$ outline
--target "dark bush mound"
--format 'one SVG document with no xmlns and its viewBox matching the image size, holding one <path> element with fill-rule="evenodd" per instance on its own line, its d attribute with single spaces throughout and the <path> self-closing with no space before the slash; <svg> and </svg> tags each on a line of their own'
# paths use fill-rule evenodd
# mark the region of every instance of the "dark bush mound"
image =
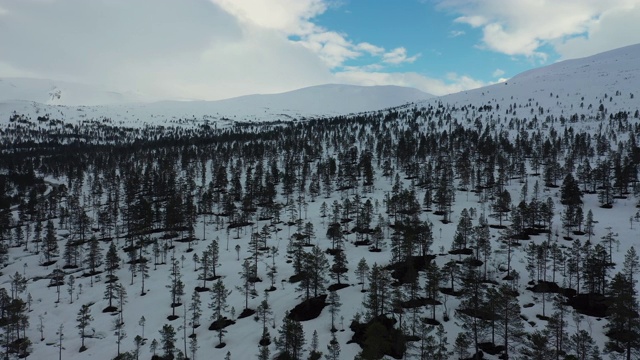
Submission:
<svg viewBox="0 0 640 360">
<path fill-rule="evenodd" d="M 596 317 L 605 317 L 609 304 L 609 299 L 601 294 L 578 294 L 568 299 L 567 304 L 572 307 L 578 312 L 585 315 Z"/>
<path fill-rule="evenodd" d="M 487 321 L 497 320 L 498 318 L 495 313 L 494 313 L 487 309 L 478 309 L 480 310 L 474 312 L 473 309 L 465 308 L 459 308 L 457 311 L 468 316 Z"/>
<path fill-rule="evenodd" d="M 347 343 L 357 343 L 362 349 L 363 358 L 378 359 L 386 355 L 396 359 L 402 359 L 406 349 L 406 342 L 412 340 L 406 338 L 404 334 L 399 330 L 394 328 L 395 321 L 383 315 L 373 319 L 367 323 L 361 324 L 357 322 L 352 322 L 350 328 L 354 333 L 353 338 Z"/>
<path fill-rule="evenodd" d="M 225 328 L 231 325 L 235 324 L 235 321 L 228 319 L 225 317 L 223 318 L 215 321 L 210 325 L 208 329 L 211 330 L 218 330 L 222 328 Z"/>
<path fill-rule="evenodd" d="M 520 232 L 522 233 L 516 234 L 511 236 L 512 239 L 519 240 L 530 240 L 530 236 L 525 232 Z"/>
<path fill-rule="evenodd" d="M 350 284 L 347 284 L 343 283 L 341 284 L 334 284 L 330 285 L 327 289 L 329 291 L 336 291 L 350 286 Z"/>
<path fill-rule="evenodd" d="M 256 311 L 252 309 L 247 308 L 243 310 L 238 317 L 238 319 L 240 319 L 251 316 L 256 313 Z"/>
<path fill-rule="evenodd" d="M 354 244 L 356 247 L 361 246 L 367 246 L 371 244 L 371 241 L 369 240 L 358 240 L 360 241 L 355 241 Z"/>
<path fill-rule="evenodd" d="M 451 250 L 450 249 L 449 254 L 454 255 L 472 255 L 474 250 L 466 248 L 461 248 L 463 249 L 459 249 Z"/>
<path fill-rule="evenodd" d="M 317 297 L 306 300 L 296 306 L 289 312 L 288 317 L 290 319 L 298 321 L 305 321 L 317 318 L 327 304 L 325 302 L 327 295 L 322 295 Z"/>
<path fill-rule="evenodd" d="M 426 324 L 434 326 L 437 326 L 441 324 L 441 322 L 435 319 L 431 318 L 423 318 L 422 322 L 423 321 Z"/>
<path fill-rule="evenodd" d="M 248 221 L 243 221 L 245 222 L 237 222 L 229 224 L 228 227 L 230 229 L 241 227 L 243 227 L 253 225 L 253 223 Z"/>
<path fill-rule="evenodd" d="M 464 259 L 463 263 L 467 264 L 470 266 L 475 267 L 479 267 L 483 265 L 484 263 L 484 262 L 478 259 L 472 258 L 468 258 Z"/>
<path fill-rule="evenodd" d="M 524 229 L 523 233 L 531 236 L 538 235 L 539 235 L 543 233 L 548 233 L 548 231 L 547 229 L 543 229 L 536 227 L 529 227 Z"/>
<path fill-rule="evenodd" d="M 451 288 L 447 287 L 441 287 L 439 289 L 441 293 L 453 296 L 460 296 L 462 293 L 462 291 L 458 290 L 459 291 L 455 291 Z"/>
<path fill-rule="evenodd" d="M 113 306 L 109 306 L 107 307 L 101 312 L 106 313 L 116 312 L 118 309 L 117 307 Z"/>
<path fill-rule="evenodd" d="M 200 293 L 202 292 L 206 292 L 210 291 L 210 288 L 206 287 L 205 287 L 196 286 L 195 288 L 195 292 L 196 291 Z"/>
<path fill-rule="evenodd" d="M 361 228 L 357 226 L 351 229 L 352 234 L 353 233 L 368 234 L 374 233 L 375 229 L 367 228 Z"/>
<path fill-rule="evenodd" d="M 526 289 L 536 293 L 562 293 L 563 289 L 553 282 L 543 281 L 538 281 L 538 283 L 531 287 L 527 287 Z"/>
<path fill-rule="evenodd" d="M 304 278 L 305 275 L 303 274 L 294 274 L 296 275 L 292 275 L 289 279 L 289 282 L 292 283 L 296 283 L 300 281 Z"/>
<path fill-rule="evenodd" d="M 88 277 L 94 276 L 103 273 L 103 271 L 95 270 L 97 271 L 90 271 L 82 274 L 81 277 L 85 278 Z"/>
<path fill-rule="evenodd" d="M 482 351 L 491 355 L 496 355 L 505 351 L 505 347 L 502 345 L 496 345 L 492 343 L 488 342 L 484 342 L 486 343 L 479 343 L 478 346 Z"/>
<path fill-rule="evenodd" d="M 406 261 L 393 264 L 387 266 L 387 270 L 388 269 L 392 271 L 391 276 L 395 279 L 401 284 L 409 283 L 416 276 L 418 271 L 425 270 L 429 264 L 436 256 L 434 255 L 427 255 L 425 256 L 414 256 Z M 412 267 L 414 271 L 412 276 L 407 276 Z"/>
<path fill-rule="evenodd" d="M 428 305 L 441 305 L 441 302 L 428 298 L 424 298 L 420 297 L 422 298 L 418 298 L 402 302 L 400 304 L 402 308 L 407 308 L 405 309 L 421 307 Z"/>
</svg>

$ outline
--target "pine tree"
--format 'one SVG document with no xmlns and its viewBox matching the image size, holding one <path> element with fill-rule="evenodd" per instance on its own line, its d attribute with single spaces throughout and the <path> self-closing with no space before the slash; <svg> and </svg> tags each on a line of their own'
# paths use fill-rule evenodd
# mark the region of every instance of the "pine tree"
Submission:
<svg viewBox="0 0 640 360">
<path fill-rule="evenodd" d="M 112 241 L 109 246 L 109 248 L 105 256 L 105 268 L 107 271 L 107 282 L 115 281 L 116 279 L 114 274 L 115 270 L 119 268 L 120 260 L 116 246 L 114 242 Z"/>
<path fill-rule="evenodd" d="M 474 354 L 479 353 L 479 344 L 482 336 L 487 326 L 486 321 L 487 318 L 485 304 L 486 291 L 480 276 L 479 271 L 470 264 L 465 264 L 461 292 L 462 293 L 460 304 L 455 314 L 456 318 L 461 321 L 460 325 L 468 336 L 468 340 L 474 349 Z M 439 290 L 439 285 L 436 279 L 427 281 L 435 283 L 429 286 L 431 294 L 438 294 Z M 435 273 L 433 271 L 428 271 L 428 279 L 430 278 L 429 274 Z M 435 310 L 433 310 L 433 316 L 435 319 Z M 433 263 L 432 267 L 437 266 Z M 436 277 L 438 272 L 435 272 Z"/>
<path fill-rule="evenodd" d="M 362 285 L 361 291 L 364 292 L 365 287 L 365 283 L 369 269 L 369 267 L 367 263 L 365 258 L 364 257 L 358 262 L 356 270 L 356 275 L 359 281 Z"/>
<path fill-rule="evenodd" d="M 170 290 L 172 313 L 172 317 L 177 317 L 175 314 L 175 308 L 181 305 L 181 298 L 184 294 L 184 284 L 181 279 L 180 264 L 178 260 L 174 258 L 172 262 L 172 267 L 170 271 L 170 277 L 169 275 L 170 283 L 166 287 Z"/>
<path fill-rule="evenodd" d="M 633 285 L 634 280 L 625 273 L 617 273 L 613 278 L 610 284 L 610 290 L 611 304 L 607 311 L 609 315 L 608 323 L 604 326 L 606 330 L 605 334 L 609 337 L 605 344 L 605 351 L 611 353 L 616 353 L 623 354 L 627 360 L 633 359 L 632 354 L 640 349 L 640 319 L 637 314 L 640 309 L 638 305 L 635 288 Z"/>
<path fill-rule="evenodd" d="M 312 337 L 312 339 L 309 350 L 309 355 L 307 359 L 308 360 L 321 360 L 322 356 L 322 352 L 318 351 L 319 344 L 318 339 L 318 335 L 316 330 L 314 330 Z"/>
<path fill-rule="evenodd" d="M 161 345 L 164 352 L 164 358 L 172 359 L 174 354 L 176 350 L 175 344 L 176 340 L 176 333 L 172 325 L 166 324 L 159 330 L 161 337 Z M 153 341 L 152 344 L 153 347 Z"/>
<path fill-rule="evenodd" d="M 337 330 L 335 327 L 335 319 L 337 316 L 339 312 L 340 308 L 342 304 L 340 301 L 340 297 L 336 291 L 330 291 L 327 301 L 329 305 L 330 306 L 329 311 L 331 315 L 331 332 L 336 332 Z"/>
<path fill-rule="evenodd" d="M 245 259 L 242 266 L 242 270 L 240 273 L 242 281 L 242 286 L 236 286 L 236 290 L 237 289 L 244 295 L 245 299 L 245 309 L 248 309 L 248 302 L 249 296 L 252 291 L 251 286 L 252 282 L 255 278 L 254 266 L 250 263 L 248 259 Z"/>
<path fill-rule="evenodd" d="M 330 341 L 327 347 L 328 352 L 325 356 L 325 360 L 340 360 L 340 345 L 335 335 L 335 333 L 332 333 L 332 336 Z"/>
<path fill-rule="evenodd" d="M 114 332 L 115 337 L 116 335 L 117 353 L 118 357 L 120 357 L 120 352 L 121 344 L 123 339 L 126 338 L 126 333 L 124 329 L 124 323 L 118 318 L 114 318 L 112 324 L 112 329 Z"/>
<path fill-rule="evenodd" d="M 69 294 L 70 298 L 70 304 L 73 304 L 73 296 L 75 288 L 75 278 L 73 275 L 69 275 L 67 283 L 68 287 L 67 290 Z"/>
<path fill-rule="evenodd" d="M 91 272 L 91 283 L 93 283 L 93 274 L 97 273 L 97 268 L 102 265 L 102 257 L 101 250 L 99 242 L 95 236 L 92 236 L 88 243 L 87 256 L 86 260 Z"/>
<path fill-rule="evenodd" d="M 347 280 L 347 275 L 348 267 L 347 269 L 348 262 L 343 248 L 338 248 L 336 252 L 333 257 L 333 262 L 330 273 L 331 278 L 335 280 L 338 284 L 342 284 L 342 279 Z"/>
<path fill-rule="evenodd" d="M 198 341 L 196 336 L 191 336 L 189 342 L 189 350 L 191 354 L 191 356 L 189 360 L 196 360 L 196 354 L 199 347 L 198 345 Z"/>
<path fill-rule="evenodd" d="M 54 228 L 53 221 L 49 220 L 46 227 L 46 233 L 43 246 L 44 255 L 47 263 L 51 262 L 53 257 L 58 255 L 58 251 L 57 236 Z"/>
<path fill-rule="evenodd" d="M 366 293 L 363 305 L 367 311 L 367 319 L 373 319 L 385 313 L 385 310 L 390 310 L 388 305 L 390 301 L 389 290 L 389 285 L 390 281 L 387 272 L 380 266 L 375 263 L 372 266 L 368 276 L 369 286 L 369 291 Z"/>
<path fill-rule="evenodd" d="M 124 306 L 127 302 L 127 293 L 126 288 L 123 284 L 119 283 L 118 283 L 116 287 L 116 291 L 118 302 L 118 306 L 120 310 L 119 314 L 120 320 L 120 322 L 124 324 Z"/>
<path fill-rule="evenodd" d="M 304 292 L 305 300 L 308 300 L 311 296 L 316 297 L 320 295 L 324 290 L 327 282 L 326 275 L 329 269 L 329 265 L 325 255 L 318 246 L 314 246 L 310 252 L 303 254 L 303 269 L 302 278 L 297 289 Z"/>
<path fill-rule="evenodd" d="M 560 203 L 566 206 L 578 206 L 582 204 L 582 194 L 580 190 L 577 182 L 571 173 L 568 173 L 563 181 L 561 189 L 561 198 Z"/>
<path fill-rule="evenodd" d="M 294 360 L 301 360 L 304 352 L 305 336 L 303 328 L 301 323 L 295 320 L 290 319 L 287 313 L 283 319 L 283 323 L 279 331 L 278 337 L 276 340 L 276 348 L 280 353 L 278 358 Z"/>
<path fill-rule="evenodd" d="M 520 352 L 524 358 L 534 360 L 551 360 L 555 359 L 554 354 L 551 350 L 549 346 L 549 339 L 545 333 L 541 331 L 537 330 L 532 333 L 528 334 L 524 337 L 524 346 L 520 348 Z"/>
<path fill-rule="evenodd" d="M 189 307 L 189 311 L 191 315 L 190 320 L 191 325 L 192 329 L 192 335 L 195 334 L 195 329 L 200 325 L 199 321 L 202 313 L 201 308 L 201 303 L 200 296 L 198 291 L 194 289 L 192 295 L 191 302 Z"/>
<path fill-rule="evenodd" d="M 224 321 L 223 312 L 228 308 L 227 301 L 228 296 L 232 291 L 227 290 L 224 284 L 221 279 L 218 279 L 216 283 L 214 283 L 211 293 L 211 302 L 208 307 L 212 310 L 211 321 L 212 319 L 216 325 L 217 323 L 219 344 L 221 345 L 223 344 L 222 340 L 225 332 L 224 327 Z"/>
<path fill-rule="evenodd" d="M 141 277 L 141 290 L 140 295 L 143 296 L 146 294 L 145 289 L 145 279 L 149 278 L 149 268 L 148 259 L 145 257 L 140 257 L 138 260 L 137 266 L 137 270 Z"/>
<path fill-rule="evenodd" d="M 255 319 L 257 321 L 261 321 L 263 330 L 263 335 L 260 341 L 261 345 L 268 345 L 270 342 L 270 340 L 267 328 L 267 324 L 270 319 L 273 312 L 269 304 L 268 299 L 268 291 L 265 290 L 264 294 L 264 298 L 259 305 L 256 310 L 256 314 Z"/>
<path fill-rule="evenodd" d="M 509 285 L 502 284 L 498 289 L 498 297 L 495 302 L 496 308 L 495 314 L 498 318 L 497 322 L 500 327 L 499 336 L 502 338 L 505 349 L 505 354 L 508 355 L 512 342 L 523 334 L 523 321 L 520 315 L 520 306 L 516 297 L 516 295 Z"/>
<path fill-rule="evenodd" d="M 85 344 L 85 340 L 86 336 L 85 331 L 93 319 L 91 313 L 91 309 L 89 304 L 83 304 L 78 312 L 76 320 L 78 323 L 76 327 L 79 329 L 79 334 L 81 338 L 81 344 L 80 353 L 86 349 Z"/>
<path fill-rule="evenodd" d="M 570 345 L 569 346 L 572 352 L 576 359 L 583 360 L 601 360 L 600 353 L 599 349 L 594 340 L 589 333 L 585 330 L 581 329 L 571 336 L 569 340 Z"/>
</svg>

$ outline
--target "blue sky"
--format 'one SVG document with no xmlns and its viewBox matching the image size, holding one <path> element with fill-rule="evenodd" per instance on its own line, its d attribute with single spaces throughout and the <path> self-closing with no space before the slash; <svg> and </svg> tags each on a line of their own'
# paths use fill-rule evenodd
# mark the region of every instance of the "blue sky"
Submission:
<svg viewBox="0 0 640 360">
<path fill-rule="evenodd" d="M 318 25 L 343 33 L 355 42 L 371 42 L 387 49 L 402 47 L 406 49 L 408 57 L 415 57 L 414 61 L 386 66 L 388 72 L 414 72 L 430 77 L 445 77 L 449 73 L 465 74 L 475 79 L 485 82 L 497 81 L 501 78 L 509 77 L 530 68 L 556 60 L 558 56 L 552 53 L 545 61 L 535 60 L 525 56 L 517 57 L 481 49 L 475 46 L 481 42 L 482 30 L 455 22 L 457 14 L 444 10 L 437 10 L 435 2 L 384 0 L 369 1 L 365 0 L 347 0 L 330 8 L 316 19 Z M 377 62 L 372 56 L 364 56 L 344 63 L 345 66 L 365 66 Z"/>
<path fill-rule="evenodd" d="M 30 77 L 86 83 L 117 91 L 135 91 L 161 99 L 179 98 L 212 100 L 256 93 L 274 93 L 327 83 L 411 86 L 438 96 L 491 84 L 529 69 L 562 60 L 586 56 L 640 42 L 640 0 L 160 0 L 0 0 L 0 77 Z"/>
</svg>

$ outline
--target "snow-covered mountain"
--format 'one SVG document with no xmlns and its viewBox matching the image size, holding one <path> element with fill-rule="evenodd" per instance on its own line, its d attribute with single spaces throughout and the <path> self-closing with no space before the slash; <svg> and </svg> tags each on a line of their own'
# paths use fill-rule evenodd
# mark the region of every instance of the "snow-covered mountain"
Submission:
<svg viewBox="0 0 640 360">
<path fill-rule="evenodd" d="M 504 115 L 504 107 L 515 103 L 523 105 L 533 100 L 531 107 L 535 108 L 533 113 L 540 115 L 536 110 L 540 107 L 555 115 L 565 114 L 566 117 L 576 112 L 576 107 L 582 103 L 585 110 L 591 105 L 597 110 L 601 100 L 615 107 L 617 111 L 636 111 L 639 103 L 637 83 L 640 78 L 640 43 L 583 58 L 563 61 L 547 66 L 530 70 L 515 76 L 508 81 L 481 88 L 448 95 L 432 99 L 446 105 L 458 107 L 469 105 L 479 106 L 486 105 L 499 105 Z M 433 103 L 430 99 L 424 104 Z"/>
<path fill-rule="evenodd" d="M 343 114 L 390 108 L 410 102 L 427 99 L 434 96 L 413 88 L 394 86 L 364 86 L 328 84 L 305 88 L 278 94 L 244 96 L 215 102 L 211 105 L 232 108 L 262 108 L 266 110 L 282 109 L 286 111 L 295 111 L 302 114 L 306 113 L 321 114 L 325 113 Z"/>
<path fill-rule="evenodd" d="M 83 105 L 87 106 L 116 104 L 151 101 L 154 100 L 152 98 L 138 93 L 128 92 L 121 93 L 121 92 L 108 91 L 95 86 L 84 84 L 44 79 L 26 78 L 4 78 L 0 80 L 0 103 L 10 102 L 15 100 L 24 101 L 29 101 L 43 104 L 52 105 L 78 106 Z"/>
<path fill-rule="evenodd" d="M 65 103 L 61 100 L 79 92 L 66 92 L 52 84 L 48 92 L 44 91 L 46 82 L 34 81 L 34 86 L 20 87 L 13 82 L 5 81 L 4 88 L 13 90 L 0 90 L 0 118 L 6 120 L 11 113 L 15 112 L 35 117 L 48 113 L 51 118 L 62 119 L 68 122 L 76 122 L 89 119 L 110 118 L 118 124 L 137 126 L 148 124 L 164 125 L 182 123 L 228 120 L 235 121 L 267 121 L 303 119 L 342 115 L 399 106 L 433 96 L 416 89 L 396 86 L 362 86 L 330 84 L 310 87 L 278 94 L 258 95 L 251 95 L 216 101 L 180 101 L 136 102 L 127 101 L 135 98 L 113 93 L 114 101 L 118 97 L 124 101 L 108 102 L 103 93 L 87 91 L 85 96 L 91 96 L 91 99 L 102 100 L 104 104 L 89 106 L 65 106 L 74 102 L 69 101 Z M 91 105 L 95 103 L 87 98 L 83 105 Z M 18 83 L 29 84 L 30 80 Z"/>
</svg>

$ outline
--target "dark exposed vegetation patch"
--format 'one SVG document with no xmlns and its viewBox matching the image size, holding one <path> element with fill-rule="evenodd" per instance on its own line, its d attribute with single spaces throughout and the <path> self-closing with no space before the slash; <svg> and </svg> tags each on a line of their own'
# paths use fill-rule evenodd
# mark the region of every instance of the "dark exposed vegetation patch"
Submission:
<svg viewBox="0 0 640 360">
<path fill-rule="evenodd" d="M 385 316 L 379 316 L 366 323 L 351 322 L 350 328 L 354 333 L 353 338 L 347 343 L 357 343 L 362 349 L 363 358 L 375 359 L 379 359 L 386 355 L 396 359 L 402 359 L 406 349 L 406 338 L 401 331 L 394 327 L 396 321 Z"/>
<path fill-rule="evenodd" d="M 321 295 L 321 296 L 310 298 L 295 306 L 289 313 L 288 318 L 292 320 L 301 321 L 305 321 L 317 318 L 320 314 L 324 307 L 328 305 L 325 301 L 328 295 Z"/>
</svg>

